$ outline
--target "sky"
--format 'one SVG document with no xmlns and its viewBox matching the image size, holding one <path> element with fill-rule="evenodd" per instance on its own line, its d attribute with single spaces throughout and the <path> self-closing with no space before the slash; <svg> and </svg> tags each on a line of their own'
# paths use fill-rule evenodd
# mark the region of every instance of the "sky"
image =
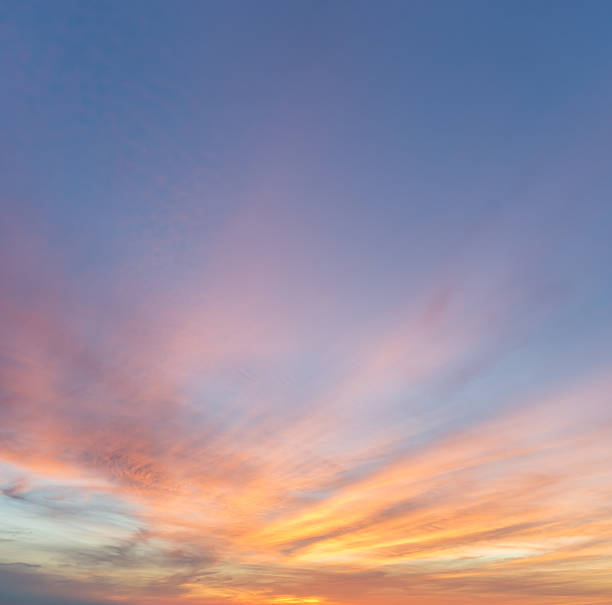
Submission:
<svg viewBox="0 0 612 605">
<path fill-rule="evenodd" d="M 523 1 L 165 1 L 0 2 L 0 605 L 610 605 L 612 601 L 612 329 L 612 6 L 609 2 Z"/>
</svg>

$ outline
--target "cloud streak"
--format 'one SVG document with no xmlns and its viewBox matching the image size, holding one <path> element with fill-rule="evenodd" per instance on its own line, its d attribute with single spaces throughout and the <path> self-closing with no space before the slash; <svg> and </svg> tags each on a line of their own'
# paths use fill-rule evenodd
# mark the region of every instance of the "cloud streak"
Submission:
<svg viewBox="0 0 612 605">
<path fill-rule="evenodd" d="M 43 270 L 52 279 L 36 279 L 45 262 L 42 257 L 23 272 L 7 272 L 2 308 L 9 327 L 3 350 L 1 458 L 7 469 L 1 494 L 15 525 L 25 531 L 30 518 L 48 517 L 44 531 L 55 535 L 67 521 L 85 538 L 31 537 L 21 551 L 35 567 L 3 568 L 11 587 L 23 573 L 85 587 L 92 599 L 150 602 L 171 598 L 196 603 L 453 603 L 503 596 L 509 604 L 523 597 L 544 605 L 557 598 L 580 598 L 585 603 L 600 603 L 610 588 L 602 561 L 609 557 L 610 442 L 612 427 L 606 378 L 584 376 L 547 392 L 519 391 L 491 402 L 488 414 L 462 418 L 454 405 L 444 407 L 445 424 L 436 410 L 451 385 L 457 397 L 462 384 L 448 379 L 485 356 L 502 365 L 515 346 L 503 329 L 522 313 L 522 306 L 487 298 L 468 311 L 475 286 L 463 283 L 432 285 L 433 291 L 408 302 L 386 330 L 366 329 L 354 342 L 360 347 L 349 355 L 331 346 L 320 384 L 301 395 L 303 377 L 292 377 L 293 363 L 308 364 L 310 343 L 285 338 L 283 323 L 259 314 L 257 332 L 241 329 L 257 323 L 245 307 L 226 308 L 222 320 L 209 304 L 194 305 L 193 293 L 148 293 L 145 308 L 132 298 L 132 309 L 91 342 L 94 317 L 86 307 L 68 317 L 54 285 L 65 280 L 55 264 Z M 18 305 L 18 293 L 36 281 L 39 296 Z M 212 289 L 217 299 L 235 298 L 225 291 L 224 278 Z M 257 277 L 256 290 L 285 278 Z M 491 316 L 504 317 L 501 329 L 492 328 Z M 32 602 L 46 603 L 33 584 Z M 266 374 L 271 362 L 280 374 Z M 7 603 L 20 598 L 7 591 Z M 515 300 L 532 296 L 526 289 Z M 262 338 L 274 347 L 258 346 Z"/>
</svg>

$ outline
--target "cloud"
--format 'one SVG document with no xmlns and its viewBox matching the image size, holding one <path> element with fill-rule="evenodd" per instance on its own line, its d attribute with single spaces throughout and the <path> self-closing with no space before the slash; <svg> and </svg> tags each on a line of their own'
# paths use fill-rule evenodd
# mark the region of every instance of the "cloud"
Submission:
<svg viewBox="0 0 612 605">
<path fill-rule="evenodd" d="M 68 582 L 63 578 L 51 576 L 41 573 L 39 566 L 23 563 L 4 564 L 0 563 L 0 602 L 4 605 L 107 605 L 112 601 L 86 597 L 88 583 Z"/>
<path fill-rule="evenodd" d="M 196 604 L 319 603 L 323 605 L 486 602 L 487 594 L 545 604 L 557 595 L 572 595 L 595 604 L 610 587 L 603 573 L 584 574 L 610 553 L 607 543 L 596 539 L 612 532 L 608 519 L 611 420 L 607 402 L 608 378 L 577 377 L 538 389 L 510 389 L 484 407 L 452 406 L 452 397 L 488 397 L 493 390 L 478 391 L 485 375 L 517 346 L 511 320 L 530 302 L 529 292 L 507 294 L 500 276 L 498 293 L 481 297 L 477 279 L 464 267 L 451 279 L 439 279 L 362 330 L 347 333 L 343 325 L 308 334 L 298 318 L 326 319 L 301 301 L 294 312 L 283 302 L 264 305 L 291 268 L 291 255 L 274 262 L 274 242 L 258 257 L 256 242 L 272 236 L 264 218 L 245 214 L 221 239 L 206 286 L 189 284 L 171 292 L 122 285 L 113 295 L 120 310 L 97 308 L 63 293 L 76 291 L 58 260 L 12 250 L 10 267 L 3 274 L 2 310 L 8 326 L 0 366 L 2 389 L 0 459 L 13 469 L 0 484 L 11 531 L 34 531 L 3 543 L 8 563 L 19 554 L 32 568 L 5 568 L 5 602 L 53 603 L 52 595 L 72 594 L 76 602 L 192 602 Z M 237 235 L 253 241 L 242 250 L 231 246 Z M 244 283 L 249 299 L 239 297 L 236 283 Z M 325 360 L 312 361 L 324 342 Z M 19 597 L 20 583 L 30 592 Z M 312 366 L 304 375 L 294 369 Z"/>
</svg>

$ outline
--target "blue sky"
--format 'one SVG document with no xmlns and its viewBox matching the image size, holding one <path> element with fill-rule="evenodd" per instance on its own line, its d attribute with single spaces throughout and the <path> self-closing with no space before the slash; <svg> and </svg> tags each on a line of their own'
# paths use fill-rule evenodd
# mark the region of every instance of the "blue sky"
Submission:
<svg viewBox="0 0 612 605">
<path fill-rule="evenodd" d="M 141 603 L 379 605 L 458 605 L 481 602 L 602 605 L 612 587 L 605 574 L 611 536 L 610 341 L 611 128 L 612 6 L 607 2 L 182 2 L 0 2 L 1 135 L 0 140 L 0 310 L 4 325 L 0 345 L 0 569 L 3 603 Z"/>
</svg>

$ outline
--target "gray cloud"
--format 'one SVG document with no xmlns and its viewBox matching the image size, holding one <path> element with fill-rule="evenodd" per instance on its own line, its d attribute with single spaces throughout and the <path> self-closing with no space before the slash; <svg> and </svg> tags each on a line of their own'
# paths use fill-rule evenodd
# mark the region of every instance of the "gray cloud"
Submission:
<svg viewBox="0 0 612 605">
<path fill-rule="evenodd" d="M 5 605 L 109 605 L 109 601 L 101 600 L 84 596 L 87 592 L 86 587 L 79 583 L 69 581 L 65 579 L 45 574 L 40 570 L 39 566 L 26 563 L 18 563 L 6 564 L 0 563 L 0 604 Z"/>
</svg>

